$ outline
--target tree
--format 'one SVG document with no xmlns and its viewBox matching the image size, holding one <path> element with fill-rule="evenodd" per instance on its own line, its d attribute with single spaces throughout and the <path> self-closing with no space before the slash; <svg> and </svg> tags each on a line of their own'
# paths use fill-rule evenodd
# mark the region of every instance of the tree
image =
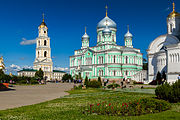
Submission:
<svg viewBox="0 0 180 120">
<path fill-rule="evenodd" d="M 66 74 L 63 75 L 62 80 L 68 81 L 66 80 L 72 80 L 72 76 L 71 75 L 66 73 Z"/>
<path fill-rule="evenodd" d="M 78 79 L 78 75 L 76 73 L 75 78 L 77 81 Z"/>
<path fill-rule="evenodd" d="M 158 84 L 161 84 L 162 80 L 162 76 L 160 72 L 158 71 L 156 78 Z"/>
<path fill-rule="evenodd" d="M 44 73 L 40 67 L 39 71 L 36 71 L 35 76 L 35 78 L 39 80 L 43 80 Z"/>
<path fill-rule="evenodd" d="M 148 64 L 146 59 L 144 57 L 143 59 L 143 70 L 148 70 Z"/>
<path fill-rule="evenodd" d="M 166 74 L 164 70 L 162 74 L 162 80 L 163 78 L 166 82 Z"/>
<path fill-rule="evenodd" d="M 102 84 L 101 77 L 98 77 L 98 81 L 101 85 L 102 87 Z"/>
<path fill-rule="evenodd" d="M 81 80 L 82 80 L 81 73 L 79 72 L 78 78 Z"/>
<path fill-rule="evenodd" d="M 88 86 L 88 81 L 89 83 L 87 75 L 85 79 L 84 85 Z"/>
<path fill-rule="evenodd" d="M 4 82 L 5 78 L 4 80 L 5 76 L 5 75 L 2 69 L 0 69 L 0 82 Z"/>
</svg>

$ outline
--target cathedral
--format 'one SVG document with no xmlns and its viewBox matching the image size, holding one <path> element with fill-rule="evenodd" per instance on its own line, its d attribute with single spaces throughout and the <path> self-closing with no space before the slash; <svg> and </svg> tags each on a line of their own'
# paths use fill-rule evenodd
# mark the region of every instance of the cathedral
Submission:
<svg viewBox="0 0 180 120">
<path fill-rule="evenodd" d="M 156 74 L 157 76 L 158 71 L 162 73 L 165 72 L 166 74 L 166 76 L 167 82 L 171 83 L 175 82 L 178 78 L 178 76 L 180 73 L 180 31 L 180 13 L 176 12 L 175 9 L 175 4 L 173 1 L 173 11 L 168 15 L 167 20 L 167 33 L 158 37 L 150 43 L 149 47 L 147 51 L 148 55 L 148 78 L 149 82 L 156 79 Z"/>
<path fill-rule="evenodd" d="M 107 12 L 107 7 L 106 9 L 106 15 L 97 25 L 97 45 L 93 47 L 89 47 L 90 38 L 85 29 L 85 33 L 82 37 L 82 45 L 81 49 L 77 50 L 74 51 L 74 55 L 70 57 L 70 73 L 73 77 L 76 75 L 81 74 L 81 77 L 84 79 L 86 76 L 91 79 L 96 79 L 100 76 L 102 79 L 117 80 L 122 80 L 123 78 L 127 78 L 131 79 L 133 75 L 134 75 L 138 72 L 142 71 L 143 62 L 143 58 L 142 54 L 139 49 L 134 48 L 132 42 L 133 35 L 129 32 L 129 26 L 127 32 L 124 36 L 124 38 L 125 46 L 121 46 L 117 45 L 117 41 L 116 37 L 117 27 L 116 23 L 111 19 L 108 17 Z"/>
<path fill-rule="evenodd" d="M 44 21 L 44 14 L 43 16 L 43 20 L 39 27 L 38 26 L 39 32 L 37 33 L 39 33 L 38 37 L 36 39 L 36 57 L 34 63 L 33 69 L 25 69 L 18 71 L 18 75 L 21 76 L 27 76 L 31 77 L 35 76 L 35 72 L 41 68 L 43 70 L 44 74 L 44 78 L 49 81 L 50 80 L 61 80 L 63 75 L 65 74 L 65 72 L 56 70 L 53 70 L 53 63 L 51 57 L 50 39 L 48 36 L 48 30 L 47 26 Z"/>
</svg>

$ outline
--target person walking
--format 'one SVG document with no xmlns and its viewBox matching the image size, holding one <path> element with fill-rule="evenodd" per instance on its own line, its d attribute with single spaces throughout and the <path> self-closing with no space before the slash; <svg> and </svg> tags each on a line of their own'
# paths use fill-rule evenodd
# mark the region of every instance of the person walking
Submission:
<svg viewBox="0 0 180 120">
<path fill-rule="evenodd" d="M 179 73 L 178 80 L 180 80 L 180 75 Z"/>
</svg>

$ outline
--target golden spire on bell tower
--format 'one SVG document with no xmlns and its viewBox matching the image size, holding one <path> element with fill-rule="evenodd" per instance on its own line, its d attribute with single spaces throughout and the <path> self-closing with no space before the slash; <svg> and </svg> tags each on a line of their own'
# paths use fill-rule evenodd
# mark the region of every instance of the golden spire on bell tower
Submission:
<svg viewBox="0 0 180 120">
<path fill-rule="evenodd" d="M 173 10 L 168 16 L 168 18 L 173 18 L 179 16 L 180 16 L 180 14 L 179 13 L 175 11 L 175 4 L 174 0 L 173 1 L 172 5 L 173 3 Z"/>
<path fill-rule="evenodd" d="M 105 9 L 106 7 L 106 18 L 107 16 L 108 6 L 106 5 Z"/>
<path fill-rule="evenodd" d="M 85 34 L 86 32 L 86 25 L 85 27 Z"/>
<path fill-rule="evenodd" d="M 43 19 L 43 23 L 44 21 L 44 12 L 42 15 Z"/>
<path fill-rule="evenodd" d="M 175 12 L 175 4 L 173 0 L 173 12 Z"/>
</svg>

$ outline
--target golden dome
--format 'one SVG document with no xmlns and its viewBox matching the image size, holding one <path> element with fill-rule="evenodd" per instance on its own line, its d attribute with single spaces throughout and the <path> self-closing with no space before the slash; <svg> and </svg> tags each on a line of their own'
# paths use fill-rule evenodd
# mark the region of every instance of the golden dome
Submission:
<svg viewBox="0 0 180 120">
<path fill-rule="evenodd" d="M 179 16 L 180 16 L 180 13 L 176 12 L 175 9 L 175 3 L 173 1 L 173 10 L 168 16 L 168 18 L 173 18 Z"/>
<path fill-rule="evenodd" d="M 47 28 L 47 26 L 44 21 L 40 24 L 40 26 L 38 27 L 42 28 L 46 26 Z"/>
<path fill-rule="evenodd" d="M 43 15 L 43 20 L 39 27 L 41 28 L 46 27 L 47 27 L 47 26 L 44 21 L 44 12 Z"/>
</svg>

